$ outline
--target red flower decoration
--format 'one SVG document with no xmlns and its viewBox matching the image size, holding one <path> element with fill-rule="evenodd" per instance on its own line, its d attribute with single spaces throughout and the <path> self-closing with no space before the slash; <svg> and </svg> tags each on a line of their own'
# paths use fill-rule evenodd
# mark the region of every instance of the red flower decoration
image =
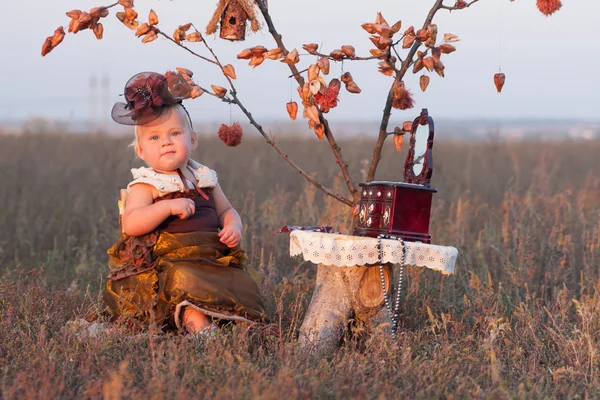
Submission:
<svg viewBox="0 0 600 400">
<path fill-rule="evenodd" d="M 537 6 L 540 11 L 545 15 L 548 16 L 559 10 L 562 6 L 562 4 L 560 0 L 537 0 Z"/>
<path fill-rule="evenodd" d="M 219 138 L 228 146 L 233 147 L 239 145 L 241 142 L 243 134 L 243 130 L 240 124 L 236 122 L 230 126 L 223 124 L 219 127 L 218 134 Z"/>
<path fill-rule="evenodd" d="M 412 93 L 407 89 L 405 87 L 404 83 L 400 82 L 399 84 L 395 84 L 393 89 L 394 97 L 392 103 L 392 107 L 403 110 L 413 108 L 414 106 L 414 100 L 412 97 Z"/>
<path fill-rule="evenodd" d="M 138 118 L 157 112 L 155 110 L 164 105 L 169 96 L 167 81 L 164 75 L 158 74 L 150 74 L 147 76 L 141 76 L 126 87 L 125 92 L 125 96 L 128 101 L 133 113 Z"/>
<path fill-rule="evenodd" d="M 328 88 L 326 89 L 324 94 L 317 92 L 313 97 L 317 105 L 319 105 L 321 112 L 326 113 L 332 108 L 336 107 L 339 99 L 338 97 L 340 92 L 341 82 L 337 79 L 332 79 L 329 84 Z"/>
</svg>

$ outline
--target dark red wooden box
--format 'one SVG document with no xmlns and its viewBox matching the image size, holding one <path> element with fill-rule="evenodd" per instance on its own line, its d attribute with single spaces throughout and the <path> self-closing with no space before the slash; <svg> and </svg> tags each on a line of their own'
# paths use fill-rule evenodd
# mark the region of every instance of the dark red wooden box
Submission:
<svg viewBox="0 0 600 400">
<path fill-rule="evenodd" d="M 432 173 L 432 152 L 434 129 L 433 121 L 424 108 L 420 116 L 413 121 L 410 138 L 410 145 L 404 168 L 404 182 L 375 181 L 359 184 L 361 188 L 361 199 L 359 207 L 358 223 L 353 233 L 354 235 L 376 237 L 380 234 L 389 234 L 396 235 L 408 241 L 420 241 L 426 243 L 431 243 L 431 236 L 429 232 L 430 214 L 433 194 L 438 190 L 429 186 Z M 419 126 L 429 126 L 426 130 L 420 132 L 420 154 L 415 155 L 415 151 L 417 136 L 416 131 Z M 417 171 L 413 168 L 417 163 L 421 167 Z"/>
</svg>

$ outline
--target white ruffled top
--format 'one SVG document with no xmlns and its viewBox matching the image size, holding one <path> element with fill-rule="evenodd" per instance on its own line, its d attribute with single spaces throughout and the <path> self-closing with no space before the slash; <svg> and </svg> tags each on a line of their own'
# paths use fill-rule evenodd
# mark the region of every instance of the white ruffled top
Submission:
<svg viewBox="0 0 600 400">
<path fill-rule="evenodd" d="M 148 167 L 132 168 L 131 170 L 134 180 L 127 185 L 127 191 L 133 185 L 140 183 L 150 184 L 156 188 L 160 196 L 170 193 L 177 192 L 183 192 L 185 188 L 178 174 L 167 174 L 159 173 Z M 189 159 L 186 167 L 194 176 L 196 182 L 187 182 L 189 188 L 194 188 L 193 184 L 200 188 L 211 187 L 215 187 L 218 183 L 217 173 L 213 170 L 201 164 L 194 160 Z"/>
</svg>

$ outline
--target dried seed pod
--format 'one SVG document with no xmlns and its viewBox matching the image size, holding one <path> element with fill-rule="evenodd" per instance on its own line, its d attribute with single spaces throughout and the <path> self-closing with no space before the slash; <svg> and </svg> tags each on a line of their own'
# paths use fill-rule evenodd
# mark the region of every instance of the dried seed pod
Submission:
<svg viewBox="0 0 600 400">
<path fill-rule="evenodd" d="M 133 21 L 138 18 L 138 13 L 132 8 L 125 8 L 125 16 L 127 21 Z"/>
<path fill-rule="evenodd" d="M 431 50 L 432 57 L 436 63 L 438 62 L 442 62 L 440 61 L 441 57 L 441 51 L 439 47 L 433 47 Z"/>
<path fill-rule="evenodd" d="M 186 76 L 190 77 L 190 79 L 193 75 L 193 72 L 190 70 L 185 68 L 179 67 L 177 67 L 176 70 L 185 77 Z"/>
<path fill-rule="evenodd" d="M 318 80 L 316 79 L 310 82 L 309 81 L 309 86 L 310 90 L 313 95 L 321 91 L 321 82 Z"/>
<path fill-rule="evenodd" d="M 443 64 L 439 63 L 434 65 L 434 70 L 440 77 L 444 77 L 445 76 L 444 71 L 445 68 Z"/>
<path fill-rule="evenodd" d="M 323 57 L 319 59 L 318 58 L 317 65 L 318 65 L 320 70 L 322 71 L 324 75 L 328 75 L 329 73 L 330 67 L 330 63 L 328 58 L 327 57 Z"/>
<path fill-rule="evenodd" d="M 414 26 L 410 26 L 404 33 L 406 35 L 415 35 L 415 33 Z"/>
<path fill-rule="evenodd" d="M 312 120 L 315 124 L 319 124 L 320 122 L 318 109 L 314 105 L 310 105 L 306 107 L 305 107 L 303 111 L 303 117 Z"/>
<path fill-rule="evenodd" d="M 504 85 L 505 81 L 505 74 L 503 73 L 496 73 L 494 76 L 494 83 L 496 87 L 498 93 L 500 93 Z"/>
<path fill-rule="evenodd" d="M 200 32 L 193 32 L 189 34 L 186 34 L 186 40 L 190 42 L 200 42 L 203 40 L 202 36 Z"/>
<path fill-rule="evenodd" d="M 402 150 L 404 137 L 403 135 L 396 135 L 396 133 L 393 137 L 393 143 L 395 148 L 397 152 L 400 152 Z"/>
<path fill-rule="evenodd" d="M 406 35 L 403 39 L 402 49 L 403 48 L 405 49 L 411 47 L 416 39 L 416 36 L 414 35 Z"/>
<path fill-rule="evenodd" d="M 236 75 L 234 67 L 230 64 L 228 64 L 223 67 L 223 73 L 232 79 L 236 79 Z"/>
<path fill-rule="evenodd" d="M 176 43 L 180 44 L 181 41 L 186 39 L 186 32 L 180 29 L 177 29 L 173 34 L 173 39 Z"/>
<path fill-rule="evenodd" d="M 151 26 L 146 23 L 144 23 L 140 25 L 139 26 L 134 34 L 138 37 L 139 37 L 146 34 L 152 29 Z"/>
<path fill-rule="evenodd" d="M 353 46 L 349 45 L 343 45 L 341 48 L 341 50 L 346 56 L 351 57 L 355 57 L 355 49 Z"/>
<path fill-rule="evenodd" d="M 418 29 L 416 33 L 416 38 L 422 42 L 425 42 L 428 38 L 428 33 L 426 29 Z"/>
<path fill-rule="evenodd" d="M 382 15 L 381 12 L 378 12 L 377 14 L 375 23 L 384 25 L 389 26 L 389 25 L 385 19 Z"/>
<path fill-rule="evenodd" d="M 159 22 L 157 14 L 151 9 L 149 13 L 148 24 L 152 26 L 157 25 Z"/>
<path fill-rule="evenodd" d="M 222 98 L 226 95 L 227 91 L 227 89 L 217 85 L 211 85 L 211 87 L 213 90 L 214 94 L 218 97 Z"/>
<path fill-rule="evenodd" d="M 374 34 L 378 31 L 376 31 L 374 25 L 376 24 L 370 23 L 365 23 L 360 26 L 370 34 Z"/>
<path fill-rule="evenodd" d="M 400 31 L 401 27 L 401 21 L 397 21 L 391 28 L 392 29 L 394 33 L 398 33 Z"/>
<path fill-rule="evenodd" d="M 264 62 L 265 58 L 266 57 L 260 56 L 253 56 L 250 61 L 248 65 L 253 66 L 254 68 L 258 66 Z"/>
<path fill-rule="evenodd" d="M 425 92 L 427 87 L 429 84 L 430 80 L 429 76 L 425 75 L 422 75 L 419 81 L 421 90 L 424 92 Z"/>
<path fill-rule="evenodd" d="M 253 56 L 263 56 L 264 53 L 268 51 L 266 47 L 258 45 L 251 48 L 250 49 L 252 53 Z"/>
<path fill-rule="evenodd" d="M 42 48 L 41 53 L 42 57 L 46 55 L 50 52 L 51 52 L 53 48 L 52 43 L 52 37 L 47 37 L 44 42 Z"/>
<path fill-rule="evenodd" d="M 315 54 L 317 51 L 319 46 L 315 43 L 311 43 L 309 44 L 305 44 L 302 46 L 304 50 L 311 54 Z"/>
<path fill-rule="evenodd" d="M 348 82 L 345 86 L 347 91 L 351 93 L 358 94 L 362 91 L 354 81 L 350 81 L 352 82 Z"/>
<path fill-rule="evenodd" d="M 103 36 L 103 31 L 104 31 L 102 23 L 96 23 L 93 29 L 94 36 L 95 35 L 98 40 L 101 40 Z"/>
<path fill-rule="evenodd" d="M 309 82 L 314 80 L 317 79 L 320 70 L 318 65 L 316 64 L 311 64 L 308 68 L 307 74 Z"/>
<path fill-rule="evenodd" d="M 393 42 L 391 38 L 380 36 L 379 38 L 379 42 L 380 46 L 378 46 L 378 48 L 383 49 L 387 49 Z"/>
<path fill-rule="evenodd" d="M 55 30 L 53 35 L 51 38 L 51 42 L 52 48 L 53 48 L 59 45 L 63 40 L 65 36 L 65 32 L 62 26 L 60 26 Z"/>
<path fill-rule="evenodd" d="M 204 92 L 199 86 L 193 86 L 190 93 L 190 97 L 193 99 L 194 99 L 201 96 Z"/>
<path fill-rule="evenodd" d="M 379 49 L 383 51 L 387 51 L 389 46 L 390 45 L 384 44 L 381 41 L 381 40 L 386 38 L 384 38 L 380 36 L 370 36 L 370 38 L 369 38 L 375 46 Z"/>
<path fill-rule="evenodd" d="M 451 33 L 445 33 L 444 35 L 444 39 L 443 39 L 445 43 L 451 43 L 456 42 L 461 40 L 455 35 Z"/>
<path fill-rule="evenodd" d="M 92 8 L 89 13 L 92 18 L 103 18 L 108 16 L 109 14 L 109 12 L 107 8 L 105 7 L 94 7 L 96 8 Z"/>
<path fill-rule="evenodd" d="M 324 135 L 324 130 L 325 132 L 324 125 L 320 123 L 319 124 L 315 124 L 314 128 L 314 132 L 315 132 L 319 139 L 319 140 L 323 139 Z"/>
<path fill-rule="evenodd" d="M 344 83 L 348 83 L 352 81 L 354 81 L 353 80 L 352 76 L 350 72 L 346 72 L 341 76 L 340 80 Z"/>
<path fill-rule="evenodd" d="M 423 64 L 430 72 L 433 71 L 435 62 L 434 61 L 432 57 L 427 57 L 423 58 Z"/>
<path fill-rule="evenodd" d="M 466 1 L 462 0 L 457 0 L 455 3 L 454 7 L 460 9 L 465 8 L 467 5 Z"/>
<path fill-rule="evenodd" d="M 77 20 L 80 16 L 82 12 L 83 11 L 79 10 L 75 9 L 76 10 L 72 10 L 66 13 L 67 16 L 72 19 Z"/>
<path fill-rule="evenodd" d="M 157 34 L 153 31 L 151 31 L 147 33 L 142 40 L 142 43 L 148 43 L 153 41 L 157 39 L 158 38 Z"/>
<path fill-rule="evenodd" d="M 378 58 L 386 55 L 388 53 L 378 49 L 371 49 L 370 52 L 374 57 L 378 57 Z"/>
<path fill-rule="evenodd" d="M 435 46 L 437 39 L 437 32 L 438 32 L 436 24 L 431 24 L 427 26 L 427 40 L 423 44 L 427 47 L 432 48 Z"/>
<path fill-rule="evenodd" d="M 296 120 L 297 117 L 298 105 L 295 101 L 291 101 L 291 102 L 286 103 L 286 108 L 289 115 L 292 120 Z"/>
<path fill-rule="evenodd" d="M 237 56 L 238 59 L 248 59 L 252 58 L 253 54 L 251 49 L 249 48 L 242 50 Z"/>
<path fill-rule="evenodd" d="M 402 127 L 402 131 L 407 132 L 411 132 L 412 128 L 413 121 L 404 121 Z"/>
<path fill-rule="evenodd" d="M 385 61 L 381 61 L 378 65 L 379 65 L 378 71 L 387 76 L 392 76 L 394 73 L 394 69 L 392 68 L 390 64 Z"/>
<path fill-rule="evenodd" d="M 445 54 L 449 54 L 455 51 L 456 51 L 456 49 L 453 45 L 445 43 L 439 46 L 440 51 Z"/>
<path fill-rule="evenodd" d="M 273 60 L 277 60 L 281 58 L 283 53 L 282 52 L 281 48 L 274 48 L 265 53 L 264 52 L 264 57 Z"/>
<path fill-rule="evenodd" d="M 178 29 L 183 31 L 186 32 L 190 29 L 192 25 L 191 23 L 186 23 L 188 24 L 180 25 L 178 28 Z"/>
<path fill-rule="evenodd" d="M 330 53 L 330 57 L 334 59 L 335 60 L 341 60 L 345 57 L 345 53 L 341 50 L 339 49 L 335 49 Z"/>
<path fill-rule="evenodd" d="M 124 7 L 128 8 L 132 8 L 134 5 L 134 1 L 132 0 L 118 0 L 118 4 L 119 4 Z"/>
<path fill-rule="evenodd" d="M 375 24 L 374 26 L 375 32 L 381 36 L 387 37 L 391 37 L 395 33 L 393 29 L 386 25 L 379 24 Z"/>
<path fill-rule="evenodd" d="M 286 56 L 282 61 L 282 62 L 290 65 L 295 64 L 299 62 L 299 56 L 298 52 L 296 48 L 295 48 L 290 52 L 286 55 Z"/>
</svg>

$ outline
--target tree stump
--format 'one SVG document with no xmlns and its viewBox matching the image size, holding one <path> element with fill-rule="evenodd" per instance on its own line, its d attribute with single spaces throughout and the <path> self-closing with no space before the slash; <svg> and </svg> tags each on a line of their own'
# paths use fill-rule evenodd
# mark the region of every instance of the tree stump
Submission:
<svg viewBox="0 0 600 400">
<path fill-rule="evenodd" d="M 355 316 L 367 317 L 377 314 L 382 308 L 384 300 L 378 267 L 341 267 L 318 264 L 316 286 L 307 312 L 300 328 L 299 342 L 304 347 L 326 352 L 333 350 L 337 347 L 348 326 L 349 319 Z M 386 291 L 390 290 L 390 269 L 387 265 L 384 269 L 385 273 Z"/>
</svg>

